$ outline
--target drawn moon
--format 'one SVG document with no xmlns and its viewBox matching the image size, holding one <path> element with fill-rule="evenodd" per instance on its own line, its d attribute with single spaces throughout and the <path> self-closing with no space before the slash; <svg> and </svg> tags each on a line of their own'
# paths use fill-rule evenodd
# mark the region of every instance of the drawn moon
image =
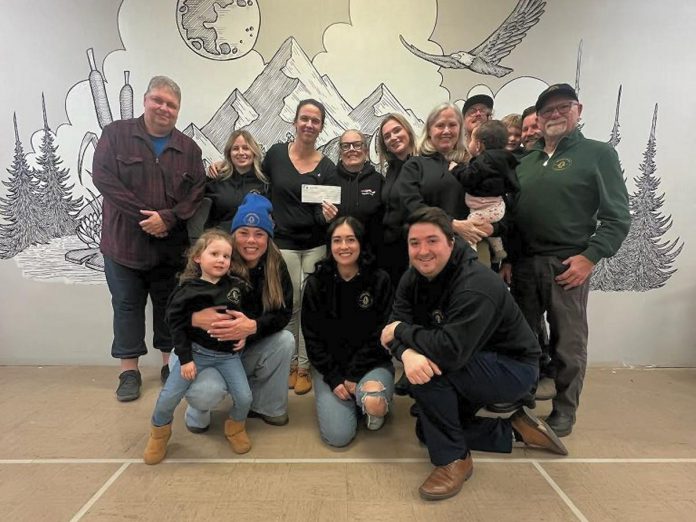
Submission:
<svg viewBox="0 0 696 522">
<path fill-rule="evenodd" d="M 245 55 L 252 50 L 257 40 L 260 23 L 260 15 L 258 0 L 177 0 L 176 13 L 177 24 L 181 37 L 188 47 L 200 56 L 210 59 L 223 61 L 236 59 Z"/>
</svg>

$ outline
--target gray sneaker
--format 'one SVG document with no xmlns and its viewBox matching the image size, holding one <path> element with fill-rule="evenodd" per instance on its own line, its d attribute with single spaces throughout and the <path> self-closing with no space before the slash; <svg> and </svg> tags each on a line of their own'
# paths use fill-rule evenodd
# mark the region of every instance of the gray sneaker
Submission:
<svg viewBox="0 0 696 522">
<path fill-rule="evenodd" d="M 122 372 L 119 376 L 119 385 L 116 391 L 117 400 L 121 402 L 126 402 L 135 400 L 139 398 L 142 381 L 140 372 L 136 370 L 129 370 Z"/>
<path fill-rule="evenodd" d="M 368 430 L 372 431 L 376 431 L 380 429 L 384 424 L 385 420 L 384 416 L 380 417 L 367 414 L 365 415 L 366 422 L 366 426 Z"/>
</svg>

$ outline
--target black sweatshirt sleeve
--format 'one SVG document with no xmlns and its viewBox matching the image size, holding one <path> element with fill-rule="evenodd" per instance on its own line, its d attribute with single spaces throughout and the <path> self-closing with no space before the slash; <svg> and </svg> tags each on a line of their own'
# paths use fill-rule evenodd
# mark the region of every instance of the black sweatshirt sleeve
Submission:
<svg viewBox="0 0 696 522">
<path fill-rule="evenodd" d="M 281 273 L 281 283 L 284 299 L 284 305 L 282 308 L 263 312 L 260 316 L 256 318 L 257 328 L 256 333 L 251 336 L 246 341 L 250 343 L 275 333 L 286 327 L 289 322 L 292 315 L 293 297 L 293 291 L 292 284 L 286 264 L 283 262 L 280 267 Z"/>
<path fill-rule="evenodd" d="M 404 322 L 396 326 L 395 337 L 407 347 L 412 348 L 432 360 L 444 371 L 455 370 L 464 366 L 472 355 L 483 347 L 495 328 L 496 307 L 490 297 L 477 291 L 468 290 L 463 292 L 455 292 L 447 308 L 447 322 L 442 326 L 430 328 Z"/>
<path fill-rule="evenodd" d="M 185 299 L 186 293 L 184 286 L 177 286 L 170 297 L 165 314 L 165 320 L 169 328 L 175 353 L 177 354 L 182 365 L 193 361 L 191 341 L 187 333 L 187 329 L 190 325 L 191 321 L 191 314 L 188 305 L 188 301 Z"/>
<path fill-rule="evenodd" d="M 408 297 L 412 292 L 412 287 L 415 282 L 411 272 L 407 271 L 402 277 L 397 287 L 392 308 L 392 312 L 389 318 L 388 323 L 396 321 L 401 321 L 410 324 L 413 322 L 413 311 L 410 299 Z M 400 360 L 404 350 L 409 347 L 399 339 L 395 337 L 390 346 L 390 350 L 393 356 Z"/>
</svg>

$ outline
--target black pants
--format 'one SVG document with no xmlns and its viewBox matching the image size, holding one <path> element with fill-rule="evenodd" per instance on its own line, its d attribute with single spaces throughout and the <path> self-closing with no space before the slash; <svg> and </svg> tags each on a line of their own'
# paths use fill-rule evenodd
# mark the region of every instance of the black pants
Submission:
<svg viewBox="0 0 696 522">
<path fill-rule="evenodd" d="M 509 419 L 475 417 L 475 413 L 482 407 L 493 403 L 517 401 L 529 393 L 538 380 L 538 368 L 536 364 L 526 364 L 492 352 L 479 352 L 473 356 L 463 368 L 443 374 L 422 385 L 411 385 L 411 392 L 420 409 L 419 420 L 432 463 L 436 466 L 442 466 L 466 455 L 469 450 L 475 450 L 510 453 L 512 448 L 512 429 Z"/>
</svg>

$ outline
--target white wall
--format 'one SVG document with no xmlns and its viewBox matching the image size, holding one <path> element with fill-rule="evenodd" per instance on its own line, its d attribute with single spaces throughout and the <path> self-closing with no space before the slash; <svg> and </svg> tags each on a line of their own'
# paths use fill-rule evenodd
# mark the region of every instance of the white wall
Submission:
<svg viewBox="0 0 696 522">
<path fill-rule="evenodd" d="M 663 288 L 642 292 L 594 292 L 590 293 L 590 362 L 639 365 L 696 366 L 696 285 L 692 276 L 696 264 L 693 202 L 696 180 L 686 165 L 692 146 L 691 122 L 696 111 L 692 87 L 696 81 L 695 47 L 696 5 L 675 0 L 656 3 L 646 1 L 548 1 L 539 22 L 501 64 L 514 70 L 501 79 L 465 70 L 441 69 L 410 54 L 398 41 L 399 34 L 428 53 L 445 54 L 474 48 L 504 20 L 517 3 L 513 0 L 499 2 L 400 0 L 378 2 L 340 0 L 323 5 L 307 1 L 258 0 L 261 21 L 255 48 L 240 60 L 211 61 L 194 53 L 182 41 L 175 21 L 176 0 L 110 2 L 40 0 L 32 2 L 10 1 L 1 20 L 3 79 L 0 89 L 0 179 L 7 182 L 14 149 L 13 113 L 17 114 L 21 142 L 34 163 L 42 129 L 41 92 L 45 93 L 49 127 L 56 133 L 63 166 L 69 169 L 76 194 L 87 195 L 88 175 L 80 181 L 76 173 L 79 144 L 86 131 L 100 134 L 87 80 L 86 48 L 92 48 L 104 75 L 112 112 L 118 118 L 118 93 L 123 83 L 123 70 L 130 70 L 137 116 L 146 80 L 154 74 L 169 74 L 181 84 L 184 93 L 179 129 L 192 123 L 202 128 L 233 89 L 245 92 L 289 35 L 293 36 L 319 75 L 327 75 L 347 104 L 355 107 L 382 82 L 402 105 L 424 120 L 428 109 L 444 99 L 461 100 L 479 83 L 497 96 L 496 112 L 499 117 L 532 104 L 543 83 L 575 82 L 578 42 L 583 41 L 580 87 L 585 136 L 607 141 L 613 124 L 617 89 L 623 87 L 620 121 L 622 138 L 618 149 L 631 193 L 648 139 L 655 103 L 658 107 L 656 171 L 665 200 L 661 213 L 671 216 L 674 224 L 663 240 L 679 239 L 685 245 L 674 266 L 677 270 Z M 62 244 L 49 250 L 39 246 L 0 262 L 0 364 L 109 364 L 111 313 L 108 291 L 100 273 L 59 260 L 69 247 Z M 309 65 L 300 71 L 301 79 L 313 74 Z M 27 38 L 28 27 L 42 38 Z M 238 19 L 230 18 L 227 27 L 231 31 Z"/>
</svg>

